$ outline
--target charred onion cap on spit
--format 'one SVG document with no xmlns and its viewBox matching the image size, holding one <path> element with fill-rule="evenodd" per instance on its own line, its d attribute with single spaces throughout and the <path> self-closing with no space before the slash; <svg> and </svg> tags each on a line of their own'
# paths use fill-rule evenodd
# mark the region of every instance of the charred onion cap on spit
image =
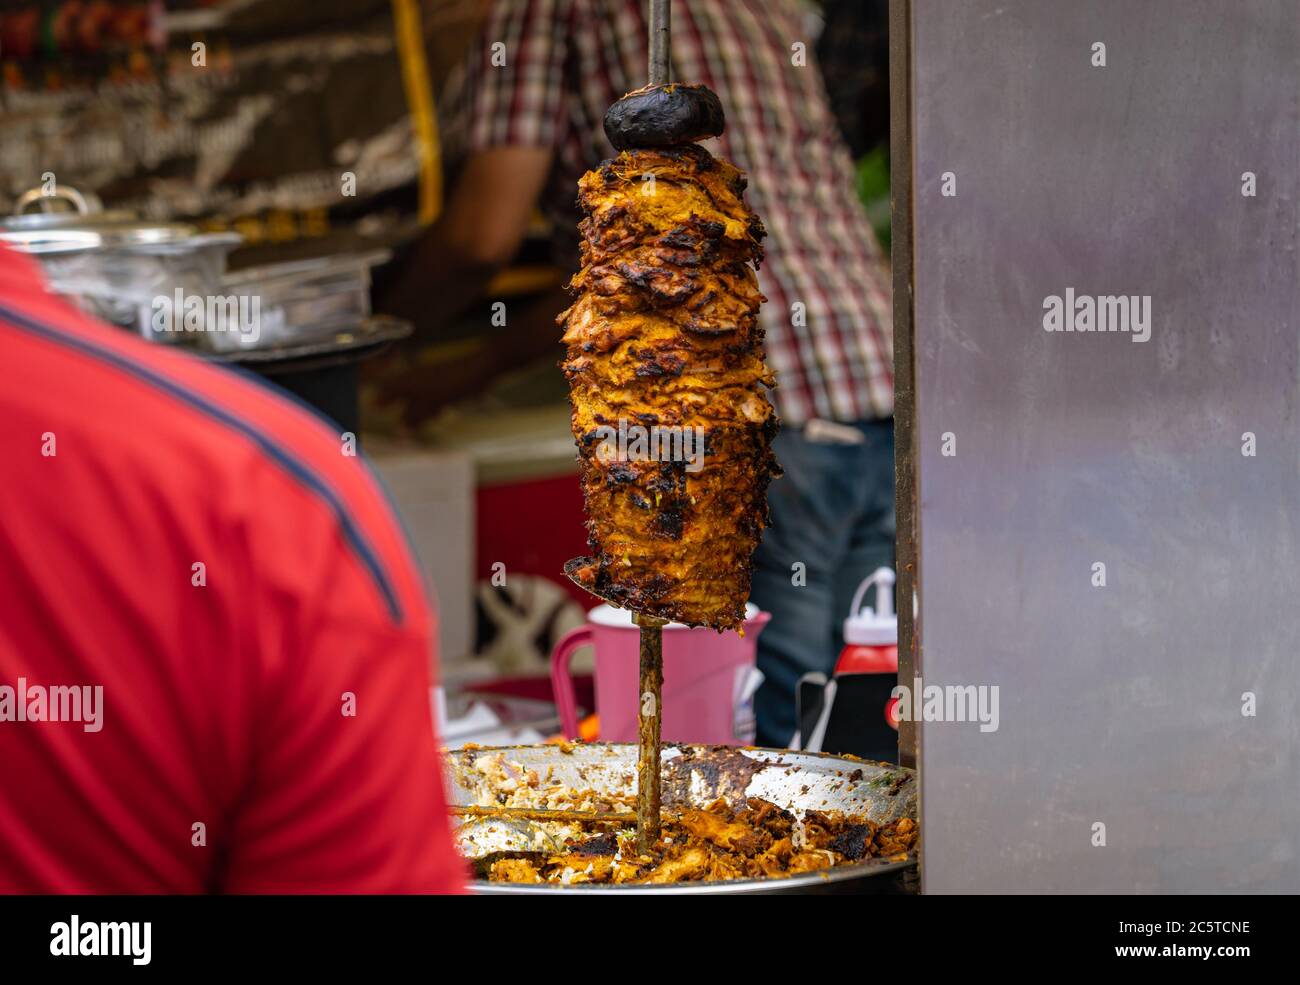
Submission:
<svg viewBox="0 0 1300 985">
<path fill-rule="evenodd" d="M 718 96 L 703 85 L 671 84 L 644 86 L 625 95 L 611 106 L 604 117 L 604 130 L 612 145 L 619 150 L 638 148 L 658 148 L 684 144 L 722 135 L 725 124 L 725 116 Z"/>
</svg>

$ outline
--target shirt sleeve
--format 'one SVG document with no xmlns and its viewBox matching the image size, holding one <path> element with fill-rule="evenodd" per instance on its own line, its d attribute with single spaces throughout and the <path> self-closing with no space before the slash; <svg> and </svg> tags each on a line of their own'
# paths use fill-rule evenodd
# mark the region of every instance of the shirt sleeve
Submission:
<svg viewBox="0 0 1300 985">
<path fill-rule="evenodd" d="M 464 65 L 463 96 L 458 108 L 463 115 L 463 153 L 499 146 L 553 146 L 559 142 L 565 120 L 565 66 L 575 5 L 574 0 L 500 0 L 491 4 L 490 16 Z"/>
<path fill-rule="evenodd" d="M 465 867 L 453 851 L 431 716 L 426 641 L 417 634 L 386 632 L 380 626 L 332 621 L 322 624 L 314 649 L 315 672 L 279 697 L 264 726 L 254 791 L 240 817 L 222 890 L 235 893 L 438 893 L 459 891 L 465 883 Z"/>
<path fill-rule="evenodd" d="M 375 578 L 339 528 L 337 518 L 312 500 L 265 519 L 256 534 L 258 587 L 244 602 L 257 633 L 258 679 L 250 702 L 251 761 L 222 841 L 228 856 L 218 871 L 221 891 L 236 893 L 442 893 L 462 890 L 467 869 L 452 845 L 440 750 L 435 736 L 430 698 L 433 615 L 411 586 L 420 578 L 390 510 L 376 498 L 350 495 L 347 502 L 350 519 L 373 551 L 386 581 L 404 588 L 400 615 L 386 605 Z"/>
</svg>

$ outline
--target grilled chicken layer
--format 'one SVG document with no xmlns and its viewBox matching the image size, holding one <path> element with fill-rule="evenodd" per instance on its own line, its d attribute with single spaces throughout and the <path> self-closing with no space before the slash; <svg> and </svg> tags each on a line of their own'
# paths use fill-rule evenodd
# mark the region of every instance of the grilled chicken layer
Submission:
<svg viewBox="0 0 1300 985">
<path fill-rule="evenodd" d="M 713 881 L 791 876 L 871 859 L 906 860 L 914 848 L 920 831 L 913 819 L 903 818 L 879 825 L 866 818 L 809 809 L 798 823 L 791 813 L 757 797 L 733 807 L 721 799 L 704 809 L 671 809 L 664 814 L 663 839 L 648 855 L 638 855 L 633 833 L 604 830 L 557 853 L 494 861 L 488 871 L 491 882 L 582 884 L 674 883 L 685 881 Z"/>
<path fill-rule="evenodd" d="M 636 611 L 692 625 L 738 629 L 750 587 L 750 558 L 767 521 L 766 488 L 779 471 L 769 447 L 778 425 L 765 391 L 774 381 L 764 362 L 757 313 L 762 300 L 754 268 L 761 260 L 762 224 L 743 202 L 744 175 L 694 144 L 674 148 L 629 150 L 581 178 L 578 199 L 584 213 L 582 267 L 571 283 L 577 301 L 560 316 L 568 357 L 562 365 L 570 382 L 573 430 L 578 444 L 592 555 L 574 573 L 591 591 Z"/>
</svg>

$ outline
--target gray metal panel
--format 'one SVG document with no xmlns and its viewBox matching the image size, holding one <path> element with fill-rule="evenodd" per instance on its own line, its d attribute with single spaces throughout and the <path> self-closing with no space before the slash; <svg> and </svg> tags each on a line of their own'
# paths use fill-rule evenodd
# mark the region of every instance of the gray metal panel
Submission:
<svg viewBox="0 0 1300 985">
<path fill-rule="evenodd" d="M 1000 685 L 1000 728 L 984 735 L 974 725 L 924 723 L 919 731 L 926 891 L 1087 892 L 1300 891 L 1300 344 L 1297 340 L 1300 7 L 1288 0 L 1091 0 L 1087 2 L 913 0 L 915 292 L 921 668 L 926 683 Z M 1042 329 L 1044 298 L 1071 287 L 1081 294 L 1151 295 L 1153 336 L 1143 344 L 1124 334 L 1055 334 Z M 1258 175 L 1257 197 L 1241 195 L 1243 171 Z M 941 174 L 955 172 L 957 196 L 941 196 Z M 1243 717 L 1242 694 L 1257 694 L 1258 716 Z M 1096 41 L 1106 43 L 1106 67 L 1089 64 Z M 1092 587 L 1093 562 L 1106 564 L 1107 585 Z M 1258 436 L 1256 457 L 1241 454 L 1246 430 Z M 1092 846 L 1094 821 L 1106 824 L 1106 847 Z M 941 454 L 942 433 L 955 434 L 956 456 Z"/>
</svg>

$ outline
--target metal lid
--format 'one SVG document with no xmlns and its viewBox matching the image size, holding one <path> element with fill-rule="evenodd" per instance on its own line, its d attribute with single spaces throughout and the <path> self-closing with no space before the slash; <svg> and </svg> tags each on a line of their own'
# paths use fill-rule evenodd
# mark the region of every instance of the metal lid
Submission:
<svg viewBox="0 0 1300 985">
<path fill-rule="evenodd" d="M 36 188 L 25 192 L 17 201 L 14 215 L 0 220 L 0 239 L 24 252 L 41 255 L 108 249 L 143 249 L 149 251 L 187 248 L 199 244 L 200 229 L 187 223 L 143 221 L 126 211 L 103 211 L 98 199 L 68 186 L 59 186 L 50 193 Z M 201 237 L 204 244 L 217 241 L 234 246 L 243 239 L 237 234 L 229 233 Z M 26 211 L 32 205 L 39 205 L 41 212 Z"/>
<path fill-rule="evenodd" d="M 149 224 L 132 221 L 118 223 L 88 223 L 29 228 L 10 228 L 7 223 L 0 224 L 0 239 L 27 253 L 43 255 L 102 249 L 148 249 L 197 245 L 198 228 L 183 224 Z M 224 234 L 233 245 L 240 241 L 238 234 Z"/>
</svg>

